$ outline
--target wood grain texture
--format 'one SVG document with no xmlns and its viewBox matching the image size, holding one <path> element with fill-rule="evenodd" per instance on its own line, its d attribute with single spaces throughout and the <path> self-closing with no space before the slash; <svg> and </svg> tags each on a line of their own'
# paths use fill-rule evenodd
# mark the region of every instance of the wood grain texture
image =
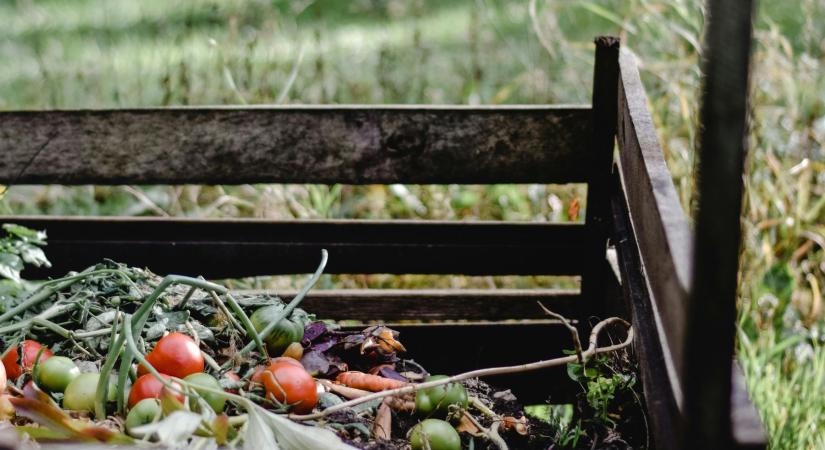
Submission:
<svg viewBox="0 0 825 450">
<path fill-rule="evenodd" d="M 590 235 L 586 250 L 594 263 L 588 266 L 582 278 L 582 293 L 593 306 L 592 314 L 601 315 L 606 309 L 604 291 L 607 266 L 603 263 L 606 255 L 610 218 L 609 192 L 612 179 L 610 175 L 612 169 L 616 137 L 619 58 L 620 43 L 617 37 L 603 36 L 595 39 L 596 46 L 593 82 L 593 106 L 592 113 L 593 133 L 591 138 L 590 169 L 588 181 L 586 218 L 585 223 Z"/>
<path fill-rule="evenodd" d="M 749 0 L 733 2 L 709 0 L 707 10 L 707 21 L 702 55 L 704 80 L 700 113 L 698 173 L 697 179 L 698 205 L 695 220 L 695 246 L 692 288 L 686 322 L 685 376 L 685 415 L 688 420 L 685 448 L 730 449 L 735 439 L 731 422 L 733 392 L 731 364 L 735 348 L 739 278 L 744 168 L 748 132 L 747 128 L 753 1 Z"/>
<path fill-rule="evenodd" d="M 349 289 L 319 290 L 310 291 L 302 302 L 302 307 L 322 319 L 375 321 L 421 320 L 425 321 L 448 320 L 472 320 L 547 319 L 537 302 L 541 302 L 551 310 L 570 318 L 583 307 L 578 290 L 540 289 L 421 289 L 411 290 L 389 289 Z M 287 301 L 294 297 L 295 292 L 275 293 Z M 240 291 L 244 293 L 251 293 L 257 291 Z"/>
<path fill-rule="evenodd" d="M 662 329 L 665 338 L 661 343 L 672 357 L 672 364 L 667 366 L 671 377 L 679 380 L 678 385 L 682 385 L 687 306 L 692 267 L 692 235 L 661 150 L 656 132 L 646 105 L 646 97 L 633 54 L 624 49 L 620 55 L 619 123 L 618 134 L 621 178 L 629 207 L 631 220 L 641 254 L 644 272 L 651 289 L 651 294 L 661 318 Z"/>
<path fill-rule="evenodd" d="M 159 274 L 176 273 L 217 279 L 264 275 L 312 273 L 318 264 L 321 248 L 330 251 L 326 273 L 451 274 L 482 275 L 580 275 L 588 257 L 579 250 L 588 237 L 583 225 L 511 222 L 374 221 L 357 220 L 277 221 L 249 219 L 218 220 L 106 217 L 0 217 L 0 222 L 18 223 L 36 229 L 46 229 L 49 237 L 47 251 L 53 267 L 49 269 L 26 268 L 25 277 L 32 278 L 63 275 L 70 270 L 81 270 L 106 258 L 140 267 L 147 267 Z"/>
<path fill-rule="evenodd" d="M 146 109 L 0 112 L 0 184 L 237 184 L 263 182 L 375 184 L 398 183 L 557 183 L 586 181 L 590 109 L 585 107 L 507 106 L 497 107 L 421 106 L 290 106 L 282 107 L 213 107 Z"/>
<path fill-rule="evenodd" d="M 619 180 L 616 176 L 615 182 L 617 188 L 611 200 L 613 222 L 612 239 L 615 245 L 622 282 L 623 296 L 634 326 L 634 350 L 638 359 L 648 419 L 654 448 L 665 450 L 678 448 L 677 434 L 682 428 L 683 421 L 680 407 L 681 387 L 678 380 L 670 375 L 668 368 L 672 363 L 672 356 L 662 342 L 667 338 L 662 331 L 661 315 L 658 310 L 658 305 L 652 301 L 648 283 L 644 271 L 635 232 L 629 218 L 627 200 L 622 192 Z"/>
<path fill-rule="evenodd" d="M 564 350 L 572 348 L 572 341 L 569 331 L 561 324 L 532 324 L 498 323 L 493 324 L 393 325 L 400 332 L 399 339 L 407 349 L 410 356 L 433 374 L 454 374 L 481 368 L 520 364 L 564 356 Z M 574 402 L 577 393 L 581 393 L 581 387 L 570 379 L 564 366 L 543 370 L 492 377 L 484 379 L 499 390 L 511 389 L 523 404 L 560 403 Z"/>
</svg>

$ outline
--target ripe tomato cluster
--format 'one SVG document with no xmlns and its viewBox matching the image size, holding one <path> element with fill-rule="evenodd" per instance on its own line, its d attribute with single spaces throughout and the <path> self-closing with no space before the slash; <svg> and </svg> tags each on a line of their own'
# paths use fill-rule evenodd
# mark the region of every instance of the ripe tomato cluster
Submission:
<svg viewBox="0 0 825 450">
<path fill-rule="evenodd" d="M 138 365 L 138 377 L 129 390 L 127 403 L 130 411 L 126 419 L 127 430 L 152 421 L 162 414 L 158 399 L 167 394 L 181 403 L 186 402 L 183 386 L 174 379 L 183 379 L 206 403 L 199 402 L 196 398 L 188 399 L 190 408 L 196 411 L 204 405 L 208 405 L 218 413 L 224 412 L 226 398 L 216 391 L 222 391 L 220 382 L 214 377 L 204 372 L 205 360 L 197 343 L 185 334 L 174 332 L 162 337 L 144 359 L 168 382 L 171 389 L 142 364 Z M 14 381 L 31 372 L 31 379 L 23 389 L 31 391 L 35 386 L 53 393 L 63 393 L 63 408 L 93 412 L 100 375 L 96 373 L 82 373 L 73 360 L 63 356 L 55 356 L 48 348 L 33 340 L 26 340 L 7 351 L 2 360 L 3 364 L 0 368 L 0 392 L 4 392 L 7 380 Z M 267 399 L 295 413 L 304 414 L 311 412 L 318 402 L 315 379 L 308 373 L 296 358 L 283 356 L 269 360 L 269 364 L 258 366 L 250 381 L 263 386 Z M 270 348 L 284 349 L 301 337 L 303 329 L 300 333 L 281 333 L 277 335 L 279 342 L 268 342 Z M 117 389 L 112 379 L 109 385 L 109 401 L 114 401 Z M 235 372 L 229 371 L 222 376 L 233 381 L 242 380 Z M 259 313 L 257 325 L 262 328 L 264 322 Z M 301 356 L 297 348 L 286 354 Z"/>
</svg>

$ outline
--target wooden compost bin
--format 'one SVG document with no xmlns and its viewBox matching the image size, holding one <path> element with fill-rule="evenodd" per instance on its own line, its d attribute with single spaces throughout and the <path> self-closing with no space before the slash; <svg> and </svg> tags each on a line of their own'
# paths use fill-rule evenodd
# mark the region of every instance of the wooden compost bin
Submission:
<svg viewBox="0 0 825 450">
<path fill-rule="evenodd" d="M 620 315 L 632 320 L 652 443 L 656 448 L 677 448 L 695 431 L 696 423 L 684 420 L 684 392 L 707 393 L 719 386 L 733 387 L 722 416 L 730 419 L 711 435 L 721 446 L 763 448 L 765 439 L 736 370 L 733 380 L 685 376 L 684 357 L 696 343 L 686 339 L 686 310 L 691 293 L 692 238 L 690 229 L 667 168 L 652 123 L 633 54 L 620 50 L 617 39 L 597 38 L 592 106 L 280 106 L 2 112 L 0 118 L 0 184 L 185 184 L 300 183 L 391 184 L 587 183 L 587 211 L 585 224 L 481 222 L 325 220 L 199 220 L 175 218 L 102 217 L 0 217 L 0 222 L 12 222 L 48 231 L 51 269 L 27 269 L 28 276 L 45 277 L 83 269 L 106 258 L 159 272 L 201 275 L 211 279 L 313 272 L 321 249 L 329 250 L 328 274 L 373 274 L 562 275 L 581 276 L 581 290 L 315 290 L 301 306 L 323 318 L 391 322 L 416 360 L 435 373 L 456 373 L 476 368 L 529 362 L 556 356 L 572 346 L 567 329 L 549 321 L 536 304 L 537 299 L 588 328 L 588 318 Z M 495 385 L 511 388 L 522 402 L 569 402 L 580 389 L 561 368 L 490 379 Z M 718 349 L 732 363 L 730 349 Z M 419 325 L 395 322 L 423 319 Z"/>
</svg>

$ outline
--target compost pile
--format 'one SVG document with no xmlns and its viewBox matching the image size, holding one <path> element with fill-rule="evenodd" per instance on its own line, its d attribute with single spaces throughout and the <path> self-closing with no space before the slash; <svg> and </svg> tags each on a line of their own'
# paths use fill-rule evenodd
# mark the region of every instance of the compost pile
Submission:
<svg viewBox="0 0 825 450">
<path fill-rule="evenodd" d="M 456 381 L 429 373 L 407 354 L 398 332 L 382 325 L 347 330 L 296 307 L 318 279 L 326 262 L 326 252 L 316 273 L 289 303 L 270 295 L 243 295 L 202 279 L 173 275 L 162 277 L 145 270 L 106 260 L 79 273 L 35 284 L 19 278 L 23 263 L 46 265 L 44 233 L 7 225 L 7 235 L 0 243 L 0 275 L 6 278 L 0 285 L 0 336 L 3 352 L 0 382 L 7 392 L 0 399 L 0 419 L 33 441 L 99 442 L 213 448 L 221 446 L 254 449 L 309 449 L 360 448 L 375 449 L 554 448 L 557 435 L 547 423 L 528 419 L 517 399 L 509 391 L 497 389 L 478 379 Z M 615 433 L 606 448 L 625 448 L 625 442 Z M 596 441 L 580 439 L 589 446 Z"/>
</svg>

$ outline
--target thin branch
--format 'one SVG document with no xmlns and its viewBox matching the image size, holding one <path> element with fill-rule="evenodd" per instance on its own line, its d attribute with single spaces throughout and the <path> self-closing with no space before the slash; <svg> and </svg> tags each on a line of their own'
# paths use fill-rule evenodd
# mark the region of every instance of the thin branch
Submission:
<svg viewBox="0 0 825 450">
<path fill-rule="evenodd" d="M 465 410 L 464 415 L 480 432 L 485 437 L 497 446 L 501 450 L 508 450 L 508 446 L 498 432 L 499 422 L 496 418 L 499 417 L 494 414 L 493 417 L 494 419 L 490 429 L 485 428 L 479 421 Z"/>
<path fill-rule="evenodd" d="M 356 405 L 389 396 L 399 396 L 434 387 L 462 381 L 469 379 L 498 375 L 523 372 L 565 365 L 577 361 L 579 356 L 567 356 L 520 365 L 488 368 L 470 371 L 442 379 L 421 383 L 375 393 L 332 406 L 318 413 L 302 415 L 289 414 L 290 418 L 297 421 L 312 420 L 323 418 L 334 412 L 346 409 Z M 590 346 L 581 354 L 585 361 L 596 355 L 615 351 L 629 346 L 633 341 L 633 327 L 622 318 L 612 317 L 599 322 L 593 329 L 590 336 Z M 602 347 L 596 346 L 599 334 L 604 327 L 618 322 L 627 328 L 627 337 L 622 343 Z"/>
<path fill-rule="evenodd" d="M 574 326 L 572 326 L 567 318 L 548 309 L 539 301 L 538 304 L 543 311 L 548 315 L 557 319 L 561 321 L 564 325 L 571 333 L 574 345 L 575 350 L 580 364 L 584 364 L 584 359 L 582 353 L 582 348 L 578 331 Z"/>
</svg>

